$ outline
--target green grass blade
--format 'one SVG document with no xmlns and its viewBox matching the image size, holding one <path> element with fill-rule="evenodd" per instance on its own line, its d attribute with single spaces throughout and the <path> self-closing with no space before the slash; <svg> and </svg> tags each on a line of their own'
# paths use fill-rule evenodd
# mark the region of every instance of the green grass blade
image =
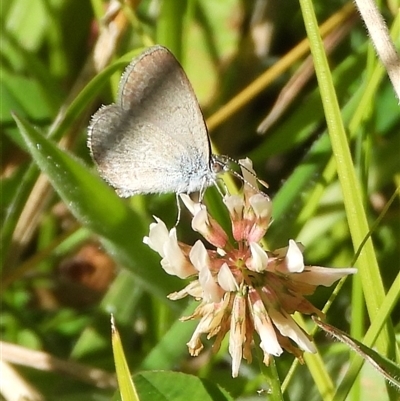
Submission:
<svg viewBox="0 0 400 401">
<path fill-rule="evenodd" d="M 112 342 L 113 352 L 114 358 L 119 389 L 122 401 L 139 401 L 140 399 L 136 391 L 135 387 L 133 383 L 129 369 L 125 356 L 120 337 L 117 329 L 115 325 L 114 319 L 112 316 L 111 320 Z"/>
<path fill-rule="evenodd" d="M 365 212 L 362 201 L 360 188 L 356 176 L 342 119 L 335 92 L 329 67 L 321 38 L 318 31 L 318 25 L 311 0 L 301 0 L 300 3 L 313 57 L 330 137 L 344 199 L 344 203 L 354 248 L 356 252 L 363 239 L 368 235 L 369 229 Z M 364 244 L 364 249 L 361 253 L 357 264 L 360 268 L 360 273 L 368 310 L 371 320 L 375 318 L 378 309 L 383 300 L 384 294 L 383 285 L 372 241 L 371 239 Z M 383 330 L 378 343 L 381 351 L 386 353 L 393 336 L 393 330 L 389 322 L 387 327 Z"/>
</svg>

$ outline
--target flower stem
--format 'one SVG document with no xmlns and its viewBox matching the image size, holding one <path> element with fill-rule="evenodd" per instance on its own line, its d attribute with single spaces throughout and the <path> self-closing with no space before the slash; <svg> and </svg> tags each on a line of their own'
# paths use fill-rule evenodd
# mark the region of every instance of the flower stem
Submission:
<svg viewBox="0 0 400 401">
<path fill-rule="evenodd" d="M 281 383 L 278 374 L 274 357 L 270 356 L 269 366 L 266 366 L 263 362 L 263 354 L 260 348 L 256 347 L 255 350 L 260 367 L 261 372 L 267 381 L 268 385 L 267 399 L 273 401 L 284 401 L 283 395 L 281 389 Z"/>
</svg>

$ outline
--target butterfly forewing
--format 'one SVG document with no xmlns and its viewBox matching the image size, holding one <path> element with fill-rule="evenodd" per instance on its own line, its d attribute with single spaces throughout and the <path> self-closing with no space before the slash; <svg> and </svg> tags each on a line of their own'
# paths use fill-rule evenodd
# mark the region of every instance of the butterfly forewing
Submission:
<svg viewBox="0 0 400 401">
<path fill-rule="evenodd" d="M 154 46 L 132 61 L 124 73 L 120 84 L 118 98 L 116 104 L 101 108 L 93 117 L 89 132 L 89 147 L 101 174 L 123 197 L 139 193 L 170 192 L 193 192 L 211 184 L 213 174 L 210 169 L 210 146 L 207 132 L 203 117 L 192 87 L 181 66 L 168 50 L 160 46 Z"/>
</svg>

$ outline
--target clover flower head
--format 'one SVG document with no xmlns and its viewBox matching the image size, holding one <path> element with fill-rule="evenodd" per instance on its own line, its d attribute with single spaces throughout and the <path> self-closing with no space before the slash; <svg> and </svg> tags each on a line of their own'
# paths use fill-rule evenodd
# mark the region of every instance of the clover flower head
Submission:
<svg viewBox="0 0 400 401">
<path fill-rule="evenodd" d="M 296 323 L 292 316 L 296 312 L 321 315 L 323 314 L 304 297 L 312 294 L 318 285 L 329 286 L 344 276 L 355 273 L 357 269 L 349 268 L 336 269 L 316 266 L 305 266 L 302 245 L 290 239 L 288 246 L 272 251 L 266 250 L 261 242 L 271 222 L 272 203 L 269 197 L 257 189 L 256 177 L 250 159 L 240 160 L 244 180 L 243 193 L 239 195 L 225 195 L 224 201 L 230 216 L 233 241 L 216 220 L 209 214 L 205 205 L 192 201 L 188 195 L 179 195 L 193 216 L 192 228 L 201 234 L 214 249 L 209 249 L 199 240 L 192 246 L 178 242 L 175 228 L 169 231 L 160 219 L 155 218 L 156 222 L 151 224 L 149 236 L 143 241 L 162 256 L 161 264 L 165 271 L 181 278 L 195 277 L 183 290 L 168 295 L 173 301 L 190 295 L 200 302 L 192 315 L 182 318 L 183 321 L 195 319 L 201 320 L 187 344 L 191 356 L 197 356 L 203 348 L 201 338 L 204 334 L 209 339 L 215 337 L 213 350 L 217 352 L 224 337 L 229 333 L 229 352 L 232 358 L 232 376 L 237 377 L 242 359 L 246 359 L 250 363 L 252 359 L 251 349 L 255 331 L 261 340 L 259 345 L 264 354 L 264 363 L 268 365 L 271 355 L 278 356 L 285 350 L 293 354 L 302 362 L 303 351 L 316 352 L 315 347 L 310 336 Z"/>
</svg>

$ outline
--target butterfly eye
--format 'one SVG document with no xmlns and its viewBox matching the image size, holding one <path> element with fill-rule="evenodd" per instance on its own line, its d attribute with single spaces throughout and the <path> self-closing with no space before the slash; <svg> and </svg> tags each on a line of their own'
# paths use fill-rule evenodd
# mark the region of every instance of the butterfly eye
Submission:
<svg viewBox="0 0 400 401">
<path fill-rule="evenodd" d="M 214 160 L 211 164 L 211 168 L 212 172 L 216 174 L 221 172 L 221 171 L 225 170 L 225 166 L 219 162 L 215 161 Z"/>
</svg>

